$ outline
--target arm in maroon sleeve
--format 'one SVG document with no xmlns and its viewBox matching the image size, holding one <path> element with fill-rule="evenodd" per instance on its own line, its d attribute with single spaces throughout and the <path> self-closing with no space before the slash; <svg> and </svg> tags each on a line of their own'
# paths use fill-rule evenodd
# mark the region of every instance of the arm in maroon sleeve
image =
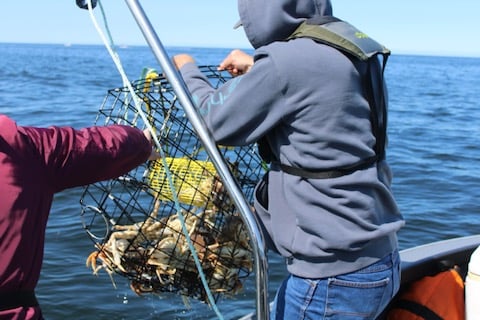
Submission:
<svg viewBox="0 0 480 320">
<path fill-rule="evenodd" d="M 45 230 L 54 194 L 66 188 L 88 184 L 122 175 L 147 160 L 152 150 L 150 142 L 141 130 L 125 126 L 94 127 L 77 130 L 67 127 L 36 128 L 18 126 L 12 119 L 0 114 L 0 294 L 11 294 L 34 290 L 39 278 L 43 257 Z M 26 312 L 30 315 L 26 319 L 36 319 L 41 318 L 40 308 L 27 306 L 0 312 L 0 319 L 9 318 L 25 318 Z"/>
<path fill-rule="evenodd" d="M 36 128 L 28 127 L 19 127 L 19 133 L 24 134 L 24 138 L 30 143 L 30 147 L 36 149 L 45 166 L 46 173 L 55 192 L 68 188 L 92 183 L 113 178 L 126 173 L 147 160 L 152 150 L 151 142 L 145 136 L 141 130 L 127 126 L 114 125 L 102 127 L 91 127 L 78 130 L 67 127 Z"/>
</svg>

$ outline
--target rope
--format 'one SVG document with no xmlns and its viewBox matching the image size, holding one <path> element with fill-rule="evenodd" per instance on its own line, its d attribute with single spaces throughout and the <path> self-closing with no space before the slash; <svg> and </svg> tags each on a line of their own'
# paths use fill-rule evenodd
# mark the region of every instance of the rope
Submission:
<svg viewBox="0 0 480 320">
<path fill-rule="evenodd" d="M 94 25 L 105 46 L 117 68 L 122 78 L 123 83 L 128 89 L 133 98 L 135 106 L 139 115 L 140 115 L 148 130 L 152 133 L 152 137 L 162 159 L 162 162 L 165 169 L 169 185 L 172 190 L 173 198 L 179 219 L 181 223 L 182 229 L 196 266 L 203 285 L 205 289 L 210 305 L 217 315 L 219 319 L 223 320 L 224 319 L 217 306 L 215 300 L 209 287 L 207 280 L 197 253 L 189 235 L 185 222 L 184 216 L 181 212 L 180 204 L 176 193 L 172 175 L 169 169 L 164 152 L 152 126 L 141 108 L 140 98 L 136 95 L 132 86 L 126 75 L 119 57 L 114 49 L 113 40 L 109 31 L 107 20 L 100 0 L 97 1 L 101 9 L 106 29 L 109 35 L 110 43 L 107 40 L 102 30 L 99 26 L 94 15 L 91 0 L 87 0 L 89 14 Z"/>
</svg>

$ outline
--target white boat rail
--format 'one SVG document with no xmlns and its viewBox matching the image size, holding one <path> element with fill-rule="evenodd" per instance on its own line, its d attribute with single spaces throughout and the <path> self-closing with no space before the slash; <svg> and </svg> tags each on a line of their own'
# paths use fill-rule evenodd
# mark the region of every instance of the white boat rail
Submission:
<svg viewBox="0 0 480 320">
<path fill-rule="evenodd" d="M 169 81 L 183 108 L 187 117 L 191 123 L 223 182 L 225 187 L 240 213 L 246 225 L 249 232 L 255 261 L 254 269 L 256 280 L 256 316 L 258 320 L 269 320 L 268 290 L 267 273 L 268 269 L 265 243 L 257 221 L 251 210 L 249 205 L 240 189 L 229 168 L 225 160 L 219 151 L 210 132 L 207 128 L 202 118 L 195 109 L 193 101 L 183 81 L 178 75 L 177 71 L 170 60 L 159 38 L 140 4 L 138 0 L 125 0 L 128 6 L 155 57 L 161 66 L 166 78 Z"/>
</svg>

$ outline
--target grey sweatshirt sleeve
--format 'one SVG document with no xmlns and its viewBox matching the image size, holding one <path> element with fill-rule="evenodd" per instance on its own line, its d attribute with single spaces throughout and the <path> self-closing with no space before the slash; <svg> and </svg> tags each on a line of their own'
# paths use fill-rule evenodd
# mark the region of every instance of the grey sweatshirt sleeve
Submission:
<svg viewBox="0 0 480 320">
<path fill-rule="evenodd" d="M 255 142 L 279 122 L 284 114 L 283 91 L 283 83 L 271 60 L 267 55 L 255 61 L 255 67 L 247 74 L 231 79 L 217 89 L 213 88 L 207 79 L 193 63 L 185 65 L 180 71 L 196 105 L 217 142 L 222 144 L 235 145 L 245 145 Z"/>
</svg>

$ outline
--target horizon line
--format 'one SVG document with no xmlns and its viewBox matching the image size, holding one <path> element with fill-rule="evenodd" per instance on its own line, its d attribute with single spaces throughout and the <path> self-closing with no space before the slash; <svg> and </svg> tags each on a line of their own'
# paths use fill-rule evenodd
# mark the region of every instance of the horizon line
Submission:
<svg viewBox="0 0 480 320">
<path fill-rule="evenodd" d="M 480 53 L 456 52 L 442 52 L 424 51 L 402 50 L 391 49 L 391 55 L 426 56 L 450 57 L 469 58 L 480 58 Z M 77 46 L 104 46 L 104 43 L 85 43 L 63 42 L 44 42 L 4 41 L 0 41 L 0 44 L 14 44 L 37 45 L 57 45 L 66 47 Z M 211 45 L 185 44 L 179 44 L 169 45 L 161 44 L 166 48 L 196 48 L 200 49 L 204 48 L 221 49 L 239 49 L 249 51 L 253 51 L 253 48 L 248 48 L 235 46 L 219 45 L 209 44 Z M 119 49 L 128 49 L 128 47 L 148 47 L 148 44 L 116 44 L 115 47 Z"/>
</svg>

